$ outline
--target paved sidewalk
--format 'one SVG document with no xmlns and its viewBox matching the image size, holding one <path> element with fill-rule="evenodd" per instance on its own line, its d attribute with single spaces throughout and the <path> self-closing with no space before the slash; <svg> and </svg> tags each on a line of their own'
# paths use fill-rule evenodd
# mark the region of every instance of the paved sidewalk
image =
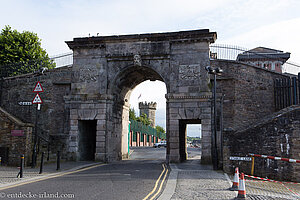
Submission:
<svg viewBox="0 0 300 200">
<path fill-rule="evenodd" d="M 201 200 L 214 199 L 218 200 L 223 199 L 233 199 L 237 196 L 237 192 L 231 191 L 228 189 L 233 185 L 228 177 L 228 176 L 221 171 L 216 171 L 212 170 L 212 166 L 202 165 L 198 164 L 199 160 L 192 160 L 184 163 L 176 164 L 170 164 L 171 170 L 167 184 L 165 190 L 159 198 L 159 200 L 187 200 L 185 199 L 194 200 Z"/>
<path fill-rule="evenodd" d="M 87 161 L 83 161 L 75 162 L 69 161 L 67 162 L 61 162 L 60 166 L 60 170 L 56 170 L 57 166 L 56 163 L 45 164 L 43 168 L 43 173 L 39 174 L 40 169 L 38 166 L 37 168 L 25 167 L 24 171 L 23 172 L 23 178 L 17 178 L 17 175 L 20 169 L 16 167 L 12 167 L 0 166 L 0 188 L 19 183 L 20 182 L 28 181 L 32 179 L 36 179 L 55 174 L 67 171 L 70 171 L 90 166 L 98 164 L 101 164 L 98 162 Z"/>
<path fill-rule="evenodd" d="M 187 200 L 185 199 L 194 200 L 217 200 L 234 199 L 238 196 L 236 191 L 230 191 L 232 184 L 233 175 L 228 176 L 228 175 L 221 171 L 216 171 L 212 170 L 212 166 L 199 164 L 199 160 L 190 160 L 186 162 L 178 164 L 170 164 L 171 171 L 164 191 L 159 198 L 159 200 Z M 250 180 L 247 179 L 245 183 L 247 199 L 254 200 L 293 200 L 300 199 L 300 184 L 276 183 L 268 182 L 264 181 Z"/>
</svg>

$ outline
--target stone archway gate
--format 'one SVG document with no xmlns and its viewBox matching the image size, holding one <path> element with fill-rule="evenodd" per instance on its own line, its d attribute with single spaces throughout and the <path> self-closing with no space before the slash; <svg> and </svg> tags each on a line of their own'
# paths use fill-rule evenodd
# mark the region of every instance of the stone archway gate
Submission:
<svg viewBox="0 0 300 200">
<path fill-rule="evenodd" d="M 198 120 L 202 125 L 202 163 L 211 163 L 211 112 L 210 103 L 211 93 L 209 87 L 209 76 L 204 68 L 210 64 L 209 55 L 209 44 L 216 40 L 216 33 L 203 28 L 203 30 L 148 34 L 113 36 L 78 38 L 66 42 L 73 51 L 74 57 L 72 71 L 71 94 L 65 98 L 66 103 L 70 105 L 70 132 L 68 146 L 69 155 L 74 159 L 80 159 L 79 122 L 87 120 L 96 120 L 96 136 L 95 159 L 105 161 L 117 160 L 127 156 L 129 109 L 130 95 L 135 86 L 146 80 L 159 80 L 165 82 L 167 89 L 166 99 L 167 139 L 167 160 L 171 162 L 178 162 L 186 157 L 185 143 L 180 139 L 185 132 L 178 127 L 186 121 Z"/>
</svg>

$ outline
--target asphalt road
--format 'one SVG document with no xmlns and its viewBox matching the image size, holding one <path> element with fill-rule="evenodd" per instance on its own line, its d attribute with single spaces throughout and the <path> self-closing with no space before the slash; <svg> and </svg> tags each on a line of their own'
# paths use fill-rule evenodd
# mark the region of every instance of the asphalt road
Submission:
<svg viewBox="0 0 300 200">
<path fill-rule="evenodd" d="M 112 199 L 115 200 L 134 200 L 136 199 L 141 200 L 152 191 L 158 178 L 163 170 L 162 164 L 165 160 L 165 148 L 156 149 L 151 147 L 145 148 L 135 148 L 130 160 L 125 160 L 118 162 L 106 164 L 105 165 L 74 173 L 65 175 L 58 177 L 31 183 L 0 191 L 0 199 L 29 199 L 35 196 L 39 197 L 52 195 L 56 197 L 60 196 L 60 199 L 80 199 L 89 200 L 87 199 L 108 200 Z M 44 199 L 55 199 L 53 198 L 42 198 Z"/>
<path fill-rule="evenodd" d="M 191 160 L 199 159 L 200 161 L 201 157 L 201 148 L 195 148 L 187 147 L 188 159 L 193 159 Z"/>
</svg>

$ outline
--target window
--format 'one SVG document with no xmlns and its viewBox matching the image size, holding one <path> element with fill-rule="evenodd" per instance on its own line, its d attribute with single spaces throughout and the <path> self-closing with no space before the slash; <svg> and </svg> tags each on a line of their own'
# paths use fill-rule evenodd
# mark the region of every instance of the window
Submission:
<svg viewBox="0 0 300 200">
<path fill-rule="evenodd" d="M 263 67 L 266 69 L 271 69 L 271 63 L 264 63 Z"/>
</svg>

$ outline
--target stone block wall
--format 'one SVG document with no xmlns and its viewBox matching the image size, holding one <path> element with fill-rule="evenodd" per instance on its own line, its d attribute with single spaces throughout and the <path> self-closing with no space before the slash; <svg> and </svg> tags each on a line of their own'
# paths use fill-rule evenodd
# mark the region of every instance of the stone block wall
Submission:
<svg viewBox="0 0 300 200">
<path fill-rule="evenodd" d="M 274 91 L 274 80 L 277 78 L 286 78 L 287 75 L 275 72 L 252 65 L 235 61 L 221 60 L 212 60 L 211 63 L 212 67 L 220 67 L 224 72 L 221 76 L 217 76 L 217 105 L 218 121 L 222 121 L 222 124 L 217 124 L 218 128 L 227 131 L 234 133 L 250 127 L 259 120 L 270 115 L 275 112 Z M 222 151 L 221 148 L 222 144 L 220 139 L 222 132 L 218 132 L 219 139 L 218 144 L 218 149 L 220 149 L 220 156 L 223 152 L 223 156 L 219 158 L 220 162 L 224 169 L 228 167 L 226 162 L 221 163 L 233 155 L 224 147 Z M 233 135 L 230 139 L 231 139 L 230 145 L 234 145 L 238 142 Z M 220 102 L 222 105 L 222 112 L 220 109 Z M 256 148 L 263 148 L 263 146 L 256 146 Z M 210 80 L 214 80 L 212 76 Z M 234 146 L 230 146 L 230 148 L 234 148 Z"/>
<path fill-rule="evenodd" d="M 12 166 L 20 166 L 20 154 L 24 154 L 25 161 L 25 165 L 29 165 L 31 161 L 32 143 L 31 145 L 32 135 L 32 129 L 33 125 L 28 123 L 24 123 L 15 117 L 11 115 L 2 108 L 0 108 L 0 144 L 1 152 L 2 164 Z M 5 149 L 8 149 L 7 155 L 3 154 Z"/>
<path fill-rule="evenodd" d="M 128 142 L 127 136 L 128 134 L 128 122 L 126 122 L 128 115 L 127 108 L 129 104 L 131 91 L 139 84 L 147 80 L 159 80 L 165 82 L 167 90 L 167 120 L 168 148 L 167 153 L 171 162 L 180 162 L 180 153 L 179 136 L 186 133 L 179 133 L 179 120 L 200 120 L 204 123 L 205 130 L 210 130 L 210 115 L 206 114 L 210 107 L 209 98 L 211 95 L 208 88 L 208 76 L 204 66 L 209 66 L 209 44 L 215 41 L 217 33 L 206 30 L 187 31 L 168 33 L 112 36 L 81 38 L 75 38 L 67 43 L 74 53 L 74 63 L 72 71 L 76 75 L 72 81 L 72 90 L 68 101 L 71 107 L 75 102 L 78 104 L 85 104 L 92 96 L 105 100 L 106 107 L 105 124 L 106 122 L 105 137 L 105 149 L 102 149 L 105 155 L 107 160 L 118 160 L 127 155 L 126 146 Z M 210 148 L 209 144 L 210 142 L 209 132 L 206 132 L 205 136 L 207 140 L 204 146 Z M 76 141 L 71 141 L 69 150 L 76 151 Z M 205 149 L 206 153 L 206 160 L 210 160 L 210 149 Z M 73 112 L 79 112 L 79 105 L 73 109 L 78 110 Z M 72 138 L 76 140 L 76 129 Z M 182 141 L 186 142 L 184 136 Z"/>
<path fill-rule="evenodd" d="M 287 77 L 286 75 L 252 65 L 235 61 L 219 60 L 213 60 L 210 64 L 214 67 L 219 67 L 225 71 L 222 75 L 217 77 L 217 92 L 219 96 L 224 95 L 223 108 L 223 127 L 226 129 L 231 129 L 235 130 L 247 127 L 256 120 L 275 112 L 274 95 L 274 80 L 277 78 L 282 78 Z"/>
<path fill-rule="evenodd" d="M 3 84 L 1 102 L 1 106 L 7 110 L 7 112 L 17 117 L 22 121 L 28 123 L 37 124 L 38 130 L 38 134 L 50 141 L 50 155 L 55 154 L 57 151 L 66 152 L 67 145 L 66 141 L 68 138 L 70 126 L 69 122 L 70 110 L 69 105 L 65 104 L 64 96 L 69 94 L 71 85 L 70 82 L 72 74 L 71 73 L 71 67 L 63 67 L 47 71 L 43 74 L 39 73 L 27 74 L 13 77 L 5 78 Z M 40 92 L 40 96 L 43 102 L 41 106 L 41 110 L 37 112 L 37 105 L 30 104 L 34 97 L 33 89 L 39 80 L 45 92 Z M 27 102 L 30 103 L 25 105 L 20 102 Z M 63 158 L 65 158 L 66 154 L 62 154 Z"/>
<path fill-rule="evenodd" d="M 211 163 L 211 113 L 211 104 L 209 98 L 212 96 L 198 96 L 194 97 L 188 96 L 184 96 L 182 97 L 174 95 L 167 95 L 168 102 L 167 103 L 167 123 L 169 133 L 167 137 L 170 153 L 169 152 L 170 158 L 169 156 L 170 161 L 184 161 L 187 156 L 187 152 L 183 152 L 185 149 L 186 134 L 186 130 L 184 127 L 188 124 L 202 124 L 202 151 L 201 162 L 205 164 Z"/>
<path fill-rule="evenodd" d="M 228 131 L 224 132 L 224 170 L 229 173 L 233 173 L 235 167 L 239 167 L 241 172 L 248 174 L 251 174 L 251 162 L 241 161 L 233 161 L 229 160 L 229 156 L 235 156 L 244 157 L 251 153 L 263 155 L 282 157 L 283 158 L 300 159 L 300 139 L 299 141 L 300 133 L 300 105 L 287 108 L 261 119 L 251 127 L 247 129 L 238 131 Z M 300 167 L 299 163 L 291 163 L 283 161 L 260 158 L 255 158 L 254 176 L 266 177 L 277 180 L 294 181 L 300 182 L 299 170 L 300 172 Z"/>
</svg>

